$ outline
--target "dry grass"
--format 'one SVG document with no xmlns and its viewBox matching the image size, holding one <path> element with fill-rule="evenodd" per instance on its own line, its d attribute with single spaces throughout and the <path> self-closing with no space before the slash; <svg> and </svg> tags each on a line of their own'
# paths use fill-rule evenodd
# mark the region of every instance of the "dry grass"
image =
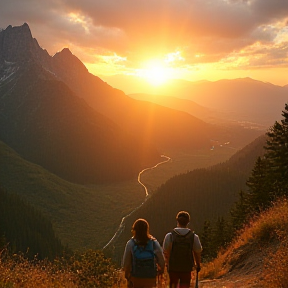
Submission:
<svg viewBox="0 0 288 288">
<path fill-rule="evenodd" d="M 0 265 L 0 287 L 29 287 L 34 288 L 38 287 L 42 288 L 47 287 L 67 287 L 72 288 L 77 287 L 75 275 L 69 271 L 61 270 L 55 270 L 55 267 L 49 262 L 36 260 L 32 261 L 27 260 L 23 255 L 19 255 L 7 256 L 3 257 L 3 250 Z"/>
<path fill-rule="evenodd" d="M 92 251 L 88 251 L 81 255 L 75 256 L 75 255 L 68 259 L 59 259 L 52 262 L 44 260 L 33 259 L 32 261 L 27 259 L 23 254 L 19 254 L 9 255 L 6 250 L 2 250 L 0 257 L 0 287 L 3 288 L 37 288 L 76 288 L 103 287 L 124 288 L 125 281 L 121 272 L 113 267 L 109 259 L 105 259 L 100 252 Z"/>
<path fill-rule="evenodd" d="M 288 287 L 288 201 L 285 199 L 274 204 L 272 208 L 262 213 L 253 219 L 250 224 L 246 226 L 232 244 L 225 251 L 221 251 L 214 261 L 204 266 L 201 272 L 201 279 L 212 279 L 221 277 L 225 278 L 234 276 L 239 279 L 250 274 L 249 278 L 255 278 L 255 287 L 276 287 L 274 288 Z"/>
</svg>

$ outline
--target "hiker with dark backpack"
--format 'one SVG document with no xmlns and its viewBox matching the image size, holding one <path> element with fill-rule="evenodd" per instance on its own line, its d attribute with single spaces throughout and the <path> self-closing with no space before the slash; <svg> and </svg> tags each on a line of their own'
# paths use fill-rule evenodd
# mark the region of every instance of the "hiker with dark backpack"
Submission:
<svg viewBox="0 0 288 288">
<path fill-rule="evenodd" d="M 184 211 L 180 211 L 176 217 L 177 223 L 177 227 L 172 230 L 172 232 L 167 233 L 164 239 L 163 246 L 164 253 L 166 264 L 168 270 L 170 282 L 170 288 L 174 288 L 178 287 L 178 282 L 180 288 L 186 288 L 190 287 L 191 277 L 191 273 L 195 265 L 197 273 L 200 271 L 201 257 L 202 248 L 201 243 L 198 236 L 187 227 L 190 221 L 190 216 L 188 212 Z"/>
<path fill-rule="evenodd" d="M 149 288 L 156 287 L 156 277 L 164 272 L 165 264 L 163 252 L 161 247 L 159 243 L 149 232 L 149 225 L 147 221 L 143 219 L 138 219 L 133 223 L 132 229 L 133 237 L 127 242 L 124 253 L 123 257 L 122 266 L 125 272 L 125 277 L 128 282 L 128 287 L 139 288 Z"/>
</svg>

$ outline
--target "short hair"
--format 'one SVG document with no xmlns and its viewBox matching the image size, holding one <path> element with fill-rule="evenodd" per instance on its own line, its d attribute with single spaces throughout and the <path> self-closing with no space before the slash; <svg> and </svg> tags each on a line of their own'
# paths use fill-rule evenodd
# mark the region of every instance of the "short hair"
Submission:
<svg viewBox="0 0 288 288">
<path fill-rule="evenodd" d="M 184 211 L 180 211 L 177 215 L 176 218 L 177 222 L 182 226 L 187 226 L 190 221 L 190 216 L 188 212 Z"/>
</svg>

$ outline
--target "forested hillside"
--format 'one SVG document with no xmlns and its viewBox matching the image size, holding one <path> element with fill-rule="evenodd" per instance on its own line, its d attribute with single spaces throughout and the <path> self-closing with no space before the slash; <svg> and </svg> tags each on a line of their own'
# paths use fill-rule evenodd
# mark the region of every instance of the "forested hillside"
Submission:
<svg viewBox="0 0 288 288">
<path fill-rule="evenodd" d="M 105 189 L 103 186 L 87 187 L 68 182 L 60 178 L 39 166 L 24 159 L 12 149 L 0 141 L 0 180 L 1 186 L 9 193 L 18 195 L 26 202 L 33 206 L 52 222 L 56 234 L 64 245 L 68 244 L 69 247 L 76 250 L 88 248 L 101 248 L 113 235 L 118 223 L 118 220 L 122 218 L 124 213 L 128 213 L 132 209 L 143 201 L 144 194 L 139 192 L 139 185 L 135 179 L 135 184 L 127 183 L 128 189 L 121 189 L 116 186 L 109 187 Z M 113 210 L 107 214 L 107 209 L 113 205 Z M 127 204 L 127 198 L 131 200 Z"/>
<path fill-rule="evenodd" d="M 1 186 L 0 188 L 0 236 L 2 240 L 0 244 L 0 250 L 7 244 L 8 250 L 12 253 L 17 253 L 20 251 L 24 253 L 29 257 L 32 258 L 37 254 L 39 259 L 47 258 L 52 259 L 63 254 L 64 248 L 59 240 L 55 235 L 51 222 L 38 211 L 30 205 L 26 203 L 16 194 L 7 193 Z"/>
</svg>

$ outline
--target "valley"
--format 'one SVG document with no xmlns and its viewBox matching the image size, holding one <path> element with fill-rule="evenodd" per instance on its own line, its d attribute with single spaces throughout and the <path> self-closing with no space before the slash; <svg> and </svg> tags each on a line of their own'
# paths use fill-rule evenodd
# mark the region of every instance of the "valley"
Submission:
<svg viewBox="0 0 288 288">
<path fill-rule="evenodd" d="M 103 247 L 114 235 L 123 217 L 129 214 L 145 200 L 145 191 L 138 181 L 137 176 L 132 180 L 100 185 L 81 185 L 67 182 L 39 166 L 21 158 L 18 154 L 2 142 L 0 148 L 0 181 L 2 187 L 19 195 L 38 209 L 51 220 L 56 234 L 60 238 L 64 245 L 76 250 L 82 250 L 88 248 L 98 249 Z M 220 149 L 189 152 L 187 151 L 179 152 L 168 151 L 173 158 L 166 163 L 145 171 L 141 176 L 141 180 L 151 194 L 171 177 L 197 168 L 209 166 L 228 159 L 235 152 L 225 146 Z"/>
<path fill-rule="evenodd" d="M 163 155 L 161 156 L 167 159 L 159 163 L 152 167 L 146 168 L 141 171 L 138 176 L 138 182 L 144 190 L 146 195 L 144 199 L 139 206 L 136 206 L 135 208 L 122 218 L 120 224 L 112 238 L 108 242 L 103 248 L 104 250 L 109 247 L 110 244 L 117 239 L 124 230 L 126 218 L 133 216 L 133 213 L 137 211 L 161 184 L 163 184 L 170 178 L 176 175 L 199 168 L 206 168 L 213 165 L 217 164 L 228 159 L 233 154 L 232 150 L 227 147 L 222 149 L 221 148 L 215 152 L 207 151 L 194 151 L 194 153 L 188 153 L 187 151 L 182 153 L 174 153 L 170 151 L 174 156 L 176 158 L 171 158 L 167 156 Z M 117 188 L 123 190 L 126 188 L 119 184 Z M 105 187 L 102 188 L 105 190 Z"/>
</svg>

